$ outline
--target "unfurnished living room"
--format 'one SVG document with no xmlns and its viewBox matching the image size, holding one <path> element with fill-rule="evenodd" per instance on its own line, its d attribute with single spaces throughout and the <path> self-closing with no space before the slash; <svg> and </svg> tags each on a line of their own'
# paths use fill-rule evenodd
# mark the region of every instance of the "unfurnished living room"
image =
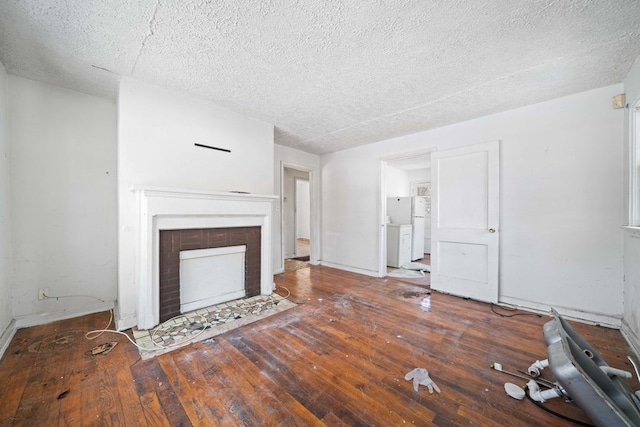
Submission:
<svg viewBox="0 0 640 427">
<path fill-rule="evenodd" d="M 2 0 L 0 10 L 0 426 L 66 425 L 175 426 L 275 426 L 640 425 L 640 2 L 633 0 L 330 1 Z"/>
</svg>

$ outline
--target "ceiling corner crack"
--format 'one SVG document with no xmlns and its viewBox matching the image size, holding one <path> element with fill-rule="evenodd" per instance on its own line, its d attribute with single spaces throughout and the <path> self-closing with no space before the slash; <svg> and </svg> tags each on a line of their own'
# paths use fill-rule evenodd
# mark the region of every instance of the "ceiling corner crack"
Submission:
<svg viewBox="0 0 640 427">
<path fill-rule="evenodd" d="M 154 35 L 155 31 L 156 23 L 156 16 L 158 12 L 160 5 L 161 0 L 156 0 L 155 6 L 148 23 L 148 31 L 145 35 L 141 43 L 140 48 L 135 60 L 131 71 L 131 75 L 133 75 L 136 69 L 139 60 L 142 54 L 146 44 L 149 38 Z"/>
</svg>

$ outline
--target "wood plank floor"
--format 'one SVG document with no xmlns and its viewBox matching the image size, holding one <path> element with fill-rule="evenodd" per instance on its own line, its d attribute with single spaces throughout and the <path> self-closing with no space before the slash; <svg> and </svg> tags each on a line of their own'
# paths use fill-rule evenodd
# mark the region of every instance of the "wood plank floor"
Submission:
<svg viewBox="0 0 640 427">
<path fill-rule="evenodd" d="M 533 425 L 566 426 L 572 425 L 537 408 L 532 402 L 515 400 L 504 394 L 504 382 L 525 383 L 489 368 L 493 362 L 501 362 L 506 370 L 526 369 L 533 361 L 546 357 L 541 327 L 549 318 L 528 315 L 505 318 L 493 314 L 489 305 L 436 293 L 431 294 L 431 308 L 427 312 L 419 303 L 429 290 L 420 279 L 377 279 L 318 266 L 276 275 L 277 284 L 291 290 L 291 298 L 299 306 L 250 325 L 147 361 L 141 361 L 136 348 L 123 337 L 112 334 L 87 342 L 83 332 L 104 327 L 110 313 L 101 313 L 19 330 L 0 363 L 0 425 L 79 426 L 83 425 L 160 426 L 211 426 L 325 425 L 330 426 L 475 425 L 518 426 Z M 631 352 L 618 331 L 600 327 L 573 323 L 576 329 L 615 367 L 632 370 L 625 357 Z M 403 376 L 414 367 L 426 367 L 443 393 L 416 392 Z M 577 405 L 559 400 L 546 403 L 550 408 L 586 422 L 584 415 Z M 118 340 L 119 344 L 107 355 L 91 356 L 84 354 L 99 343 Z M 631 386 L 640 388 L 635 378 Z"/>
</svg>

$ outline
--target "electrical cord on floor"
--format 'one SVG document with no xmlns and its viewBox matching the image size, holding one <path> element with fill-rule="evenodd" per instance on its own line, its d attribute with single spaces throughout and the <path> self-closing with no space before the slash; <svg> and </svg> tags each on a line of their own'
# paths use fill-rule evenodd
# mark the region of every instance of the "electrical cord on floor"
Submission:
<svg viewBox="0 0 640 427">
<path fill-rule="evenodd" d="M 104 331 L 108 331 L 111 324 L 113 320 L 113 310 L 110 310 L 110 317 L 109 321 L 106 326 L 102 329 L 97 331 L 100 332 L 98 333 L 94 337 L 94 333 L 98 332 L 96 331 L 90 331 L 86 333 L 85 334 L 85 338 L 88 340 L 93 340 L 104 334 Z"/>
<path fill-rule="evenodd" d="M 526 395 L 530 401 L 540 408 L 549 413 L 566 421 L 574 423 L 581 426 L 590 427 L 597 427 L 593 425 L 579 420 L 577 420 L 559 413 L 552 410 L 545 406 L 540 402 L 534 400 L 530 395 L 527 388 Z"/>
<path fill-rule="evenodd" d="M 126 337 L 133 345 L 142 350 L 153 350 L 153 348 L 142 347 L 129 337 L 129 335 L 124 332 L 119 331 L 115 330 L 108 330 L 104 329 L 106 330 L 96 330 L 88 332 L 87 335 L 99 332 L 101 334 L 106 332 L 108 333 L 112 333 L 122 335 Z M 90 339 L 92 338 L 88 338 L 86 339 Z"/>
<path fill-rule="evenodd" d="M 105 332 L 109 332 L 108 328 L 111 324 L 113 320 L 113 311 L 111 308 L 110 313 L 110 318 L 107 324 L 103 329 L 95 331 L 90 331 L 84 334 L 86 339 L 91 340 L 98 338 L 100 336 Z M 43 292 L 43 299 L 54 299 L 58 300 L 61 298 L 91 298 L 97 300 L 101 302 L 106 303 L 106 301 L 97 297 L 90 295 L 72 295 L 54 296 L 50 296 Z M 96 335 L 92 335 L 96 332 L 100 332 Z"/>
<path fill-rule="evenodd" d="M 152 350 L 155 348 L 149 348 L 138 345 L 129 335 L 124 332 L 108 329 L 113 320 L 113 310 L 110 310 L 110 319 L 106 326 L 102 329 L 93 330 L 85 333 L 85 338 L 92 341 L 105 333 L 113 333 L 125 336 L 133 345 L 142 350 Z M 202 315 L 203 323 L 203 327 L 198 333 L 185 340 L 175 343 L 169 346 L 163 346 L 155 341 L 155 336 L 157 332 L 164 324 L 173 320 L 185 316 L 181 314 L 170 319 L 157 326 L 151 335 L 151 339 L 155 347 L 166 349 L 172 348 L 189 342 L 193 340 L 203 333 L 206 329 L 206 319 Z M 58 300 L 62 298 L 91 298 L 99 301 L 105 303 L 106 301 L 91 295 L 76 295 L 54 296 L 43 294 L 44 299 L 54 299 Z"/>
<path fill-rule="evenodd" d="M 495 310 L 496 304 L 492 303 L 491 302 L 490 306 L 493 313 L 501 317 L 506 318 L 518 316 L 531 316 L 542 317 L 542 315 L 535 313 L 518 313 L 508 314 L 500 313 Z M 508 311 L 515 311 L 518 309 L 511 307 L 498 306 L 503 310 Z"/>
<path fill-rule="evenodd" d="M 114 330 L 108 330 L 113 320 L 113 310 L 110 310 L 110 319 L 106 326 L 102 329 L 95 330 L 84 333 L 87 340 L 92 340 L 96 339 L 105 333 L 115 333 L 123 335 L 137 347 L 142 349 L 146 349 L 138 345 L 129 337 L 126 333 Z M 50 296 L 46 294 L 43 294 L 44 299 L 54 299 L 58 300 L 62 298 L 91 298 L 99 301 L 104 303 L 107 302 L 95 296 L 87 295 L 74 295 L 54 296 Z"/>
<path fill-rule="evenodd" d="M 282 297 L 285 299 L 287 299 L 292 302 L 296 304 L 301 305 L 306 304 L 306 302 L 296 301 L 289 298 L 291 296 L 291 292 L 286 287 L 282 286 L 276 286 L 275 290 L 274 291 L 281 289 L 285 290 L 287 293 L 287 295 Z"/>
<path fill-rule="evenodd" d="M 85 336 L 96 333 L 113 333 L 123 335 L 135 346 L 140 349 L 149 351 L 155 349 L 155 347 L 163 349 L 169 349 L 189 343 L 198 337 L 207 329 L 206 325 L 207 319 L 201 315 L 203 327 L 198 333 L 186 339 L 167 346 L 162 345 L 155 341 L 155 336 L 164 324 L 172 321 L 178 318 L 187 316 L 184 314 L 180 314 L 164 322 L 156 327 L 151 334 L 151 340 L 154 345 L 154 348 L 145 347 L 138 345 L 127 333 L 115 330 L 101 329 L 88 332 Z M 94 338 L 86 338 L 90 340 Z"/>
<path fill-rule="evenodd" d="M 636 378 L 640 383 L 640 373 L 638 369 L 638 367 L 634 361 L 631 357 L 632 356 L 627 356 L 627 358 L 632 365 L 636 374 Z"/>
<path fill-rule="evenodd" d="M 283 298 L 288 299 L 291 294 L 291 293 L 286 287 L 282 286 L 276 286 L 275 291 L 282 289 L 286 291 L 287 293 L 287 295 L 286 296 L 282 296 Z"/>
</svg>

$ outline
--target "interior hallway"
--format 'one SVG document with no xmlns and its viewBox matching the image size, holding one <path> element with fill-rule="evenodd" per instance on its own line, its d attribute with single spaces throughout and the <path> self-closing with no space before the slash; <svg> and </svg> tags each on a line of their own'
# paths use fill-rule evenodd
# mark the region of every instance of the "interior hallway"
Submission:
<svg viewBox="0 0 640 427">
<path fill-rule="evenodd" d="M 300 269 L 309 267 L 311 265 L 309 260 L 310 252 L 310 240 L 305 238 L 296 238 L 296 258 L 284 259 L 285 271 L 294 271 Z"/>
</svg>

